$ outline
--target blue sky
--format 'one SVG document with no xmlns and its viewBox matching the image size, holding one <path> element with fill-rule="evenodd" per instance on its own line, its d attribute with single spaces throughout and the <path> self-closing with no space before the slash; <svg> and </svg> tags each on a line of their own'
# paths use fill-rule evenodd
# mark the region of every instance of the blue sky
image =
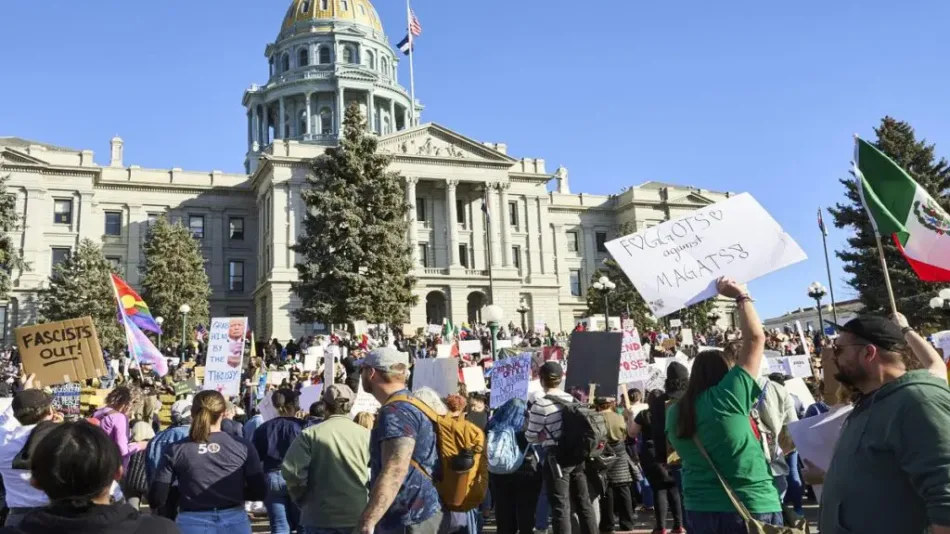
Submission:
<svg viewBox="0 0 950 534">
<path fill-rule="evenodd" d="M 545 158 L 551 171 L 561 164 L 570 169 L 573 190 L 605 194 L 649 180 L 752 193 L 808 253 L 810 260 L 753 282 L 752 289 L 764 318 L 808 303 L 805 287 L 815 279 L 827 284 L 815 211 L 843 198 L 838 178 L 846 176 L 854 132 L 867 136 L 885 113 L 909 122 L 943 154 L 950 154 L 950 109 L 947 103 L 950 2 L 861 0 L 770 2 L 760 0 L 652 2 L 621 0 L 415 0 L 413 6 L 424 27 L 416 58 L 417 95 L 427 107 L 423 117 L 482 141 L 507 142 L 512 156 Z M 246 146 L 246 120 L 240 97 L 248 85 L 266 81 L 265 44 L 275 39 L 287 1 L 225 0 L 133 2 L 117 0 L 82 1 L 4 1 L 3 78 L 0 89 L 0 133 L 96 151 L 99 163 L 106 163 L 109 138 L 119 133 L 126 141 L 125 163 L 150 167 L 240 171 Z M 404 36 L 405 12 L 402 0 L 374 0 L 392 44 Z M 838 263 L 831 264 L 839 299 L 850 296 Z M 846 234 L 832 228 L 829 246 L 840 247 Z M 408 82 L 408 61 L 403 61 L 401 79 Z"/>
</svg>

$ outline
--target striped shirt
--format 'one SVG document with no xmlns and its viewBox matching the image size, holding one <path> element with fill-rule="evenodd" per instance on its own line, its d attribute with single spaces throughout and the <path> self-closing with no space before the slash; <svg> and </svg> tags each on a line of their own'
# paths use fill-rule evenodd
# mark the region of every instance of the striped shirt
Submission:
<svg viewBox="0 0 950 534">
<path fill-rule="evenodd" d="M 543 447 L 556 445 L 561 435 L 562 406 L 547 398 L 546 395 L 558 397 L 569 403 L 575 402 L 574 398 L 569 394 L 558 389 L 552 389 L 545 392 L 545 396 L 539 396 L 529 411 L 528 425 L 525 434 L 528 443 L 539 444 Z"/>
</svg>

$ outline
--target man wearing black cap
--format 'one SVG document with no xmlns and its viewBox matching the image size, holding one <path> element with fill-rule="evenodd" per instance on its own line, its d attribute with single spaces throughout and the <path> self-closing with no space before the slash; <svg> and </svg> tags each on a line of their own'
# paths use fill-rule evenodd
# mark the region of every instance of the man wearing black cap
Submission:
<svg viewBox="0 0 950 534">
<path fill-rule="evenodd" d="M 864 534 L 923 533 L 950 534 L 950 390 L 947 383 L 947 368 L 934 348 L 906 324 L 906 318 L 899 314 L 892 321 L 876 316 L 862 316 L 836 328 L 840 334 L 833 346 L 838 381 L 859 391 L 861 395 L 843 426 L 824 483 L 819 524 L 822 534 L 857 532 Z M 915 357 L 924 369 L 908 370 L 905 363 Z"/>
<path fill-rule="evenodd" d="M 575 398 L 558 388 L 563 378 L 563 369 L 557 361 L 549 361 L 540 366 L 539 377 L 545 395 L 538 397 L 531 407 L 525 437 L 529 443 L 540 445 L 546 453 L 542 473 L 552 514 L 552 525 L 554 534 L 569 534 L 571 530 L 571 514 L 577 513 L 582 534 L 597 534 L 597 524 L 589 494 L 587 480 L 583 465 L 559 465 L 554 451 L 561 436 L 561 429 L 563 405 L 548 397 L 555 397 L 567 403 L 573 403 Z M 576 504 L 578 509 L 572 511 L 572 504 Z"/>
<path fill-rule="evenodd" d="M 5 522 L 5 526 L 17 526 L 32 509 L 49 505 L 49 500 L 45 493 L 33 487 L 30 483 L 30 472 L 17 460 L 36 445 L 36 440 L 31 440 L 35 429 L 45 421 L 61 421 L 62 419 L 52 406 L 52 396 L 32 386 L 33 375 L 24 381 L 24 389 L 15 395 L 10 406 L 0 417 L 0 471 L 6 490 L 6 502 L 11 511 Z"/>
</svg>

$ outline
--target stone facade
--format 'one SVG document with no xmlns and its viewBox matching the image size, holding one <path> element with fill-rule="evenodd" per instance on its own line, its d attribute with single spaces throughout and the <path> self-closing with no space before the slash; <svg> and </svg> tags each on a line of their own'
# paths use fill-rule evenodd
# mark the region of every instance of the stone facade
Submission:
<svg viewBox="0 0 950 534">
<path fill-rule="evenodd" d="M 416 262 L 418 304 L 411 312 L 411 324 L 441 323 L 443 316 L 457 323 L 477 319 L 490 298 L 506 311 L 507 320 L 521 322 L 516 310 L 524 301 L 529 325 L 542 321 L 555 330 L 569 330 L 586 312 L 586 294 L 591 276 L 607 256 L 603 242 L 617 237 L 622 228 L 637 230 L 729 197 L 725 194 L 651 181 L 608 196 L 571 193 L 567 169 L 548 172 L 544 159 L 510 157 L 506 144 L 478 142 L 435 123 L 419 123 L 420 104 L 411 105 L 406 91 L 395 78 L 399 58 L 389 46 L 374 8 L 367 0 L 293 0 L 274 44 L 266 46 L 270 78 L 265 86 L 254 85 L 243 95 L 248 119 L 247 174 L 147 169 L 124 165 L 122 139 L 112 139 L 109 165 L 96 165 L 92 151 L 63 148 L 16 138 L 0 138 L 0 175 L 10 174 L 9 191 L 17 195 L 22 224 L 16 237 L 32 270 L 14 274 L 16 286 L 2 321 L 6 341 L 12 327 L 36 320 L 35 293 L 45 285 L 53 263 L 86 236 L 100 242 L 134 287 L 145 259 L 140 251 L 150 219 L 164 213 L 190 227 L 201 241 L 213 289 L 212 315 L 249 315 L 259 339 L 295 337 L 321 330 L 322 325 L 297 325 L 290 312 L 296 304 L 289 285 L 296 279 L 295 254 L 287 247 L 297 241 L 305 211 L 300 194 L 309 171 L 309 161 L 336 142 L 342 106 L 356 100 L 369 115 L 368 127 L 379 137 L 380 151 L 394 155 L 393 168 L 405 177 L 412 229 L 406 237 Z"/>
</svg>

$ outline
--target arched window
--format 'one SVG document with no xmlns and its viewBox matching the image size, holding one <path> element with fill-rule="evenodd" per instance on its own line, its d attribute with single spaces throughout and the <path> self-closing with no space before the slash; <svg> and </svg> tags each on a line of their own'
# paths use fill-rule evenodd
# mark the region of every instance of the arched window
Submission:
<svg viewBox="0 0 950 534">
<path fill-rule="evenodd" d="M 272 76 L 275 74 L 274 70 L 275 62 L 273 57 L 269 58 L 269 75 Z"/>
<path fill-rule="evenodd" d="M 343 62 L 349 64 L 353 64 L 357 63 L 357 56 L 356 51 L 354 47 L 350 45 L 345 45 L 343 51 Z"/>
<path fill-rule="evenodd" d="M 376 66 L 375 58 L 375 54 L 371 51 L 367 51 L 366 53 L 367 65 L 371 70 L 375 70 Z"/>
<path fill-rule="evenodd" d="M 281 71 L 282 73 L 290 70 L 290 54 L 284 53 L 281 58 Z"/>
<path fill-rule="evenodd" d="M 348 0 L 340 0 L 341 9 L 344 11 L 348 11 L 349 9 L 349 4 Z"/>
<path fill-rule="evenodd" d="M 298 55 L 298 67 L 305 67 L 309 65 L 309 53 L 308 49 L 304 48 L 299 50 Z"/>
<path fill-rule="evenodd" d="M 300 12 L 304 14 L 308 13 L 309 12 L 311 3 L 310 0 L 303 0 L 300 5 Z"/>
<path fill-rule="evenodd" d="M 307 129 L 307 117 L 306 110 L 302 110 L 299 115 L 298 131 L 303 135 L 311 133 Z"/>
<path fill-rule="evenodd" d="M 358 4 L 358 6 L 360 14 L 365 16 L 366 13 L 365 10 L 364 6 L 362 4 Z"/>
<path fill-rule="evenodd" d="M 321 0 L 320 4 L 320 8 L 323 12 L 324 11 L 328 10 L 328 0 Z"/>
<path fill-rule="evenodd" d="M 324 135 L 329 135 L 333 133 L 334 127 L 332 110 L 328 107 L 322 107 L 319 113 L 320 123 L 320 133 Z"/>
<path fill-rule="evenodd" d="M 389 61 L 385 58 L 381 58 L 380 61 L 380 65 L 382 74 L 387 77 L 390 75 L 389 70 Z"/>
<path fill-rule="evenodd" d="M 321 46 L 319 49 L 319 64 L 331 64 L 331 52 L 329 46 Z"/>
</svg>

